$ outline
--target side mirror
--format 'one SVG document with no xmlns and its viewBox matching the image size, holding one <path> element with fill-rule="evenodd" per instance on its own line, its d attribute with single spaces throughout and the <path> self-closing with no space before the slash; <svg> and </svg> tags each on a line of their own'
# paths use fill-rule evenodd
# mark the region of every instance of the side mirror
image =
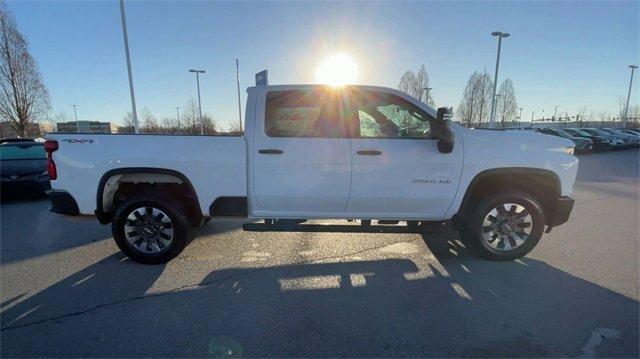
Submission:
<svg viewBox="0 0 640 359">
<path fill-rule="evenodd" d="M 433 135 L 438 141 L 437 145 L 439 152 L 444 153 L 449 153 L 453 151 L 454 145 L 454 134 L 449 128 L 446 121 L 450 114 L 450 110 L 445 107 L 441 107 L 437 109 L 437 116 L 436 120 L 432 124 L 432 131 Z"/>
</svg>

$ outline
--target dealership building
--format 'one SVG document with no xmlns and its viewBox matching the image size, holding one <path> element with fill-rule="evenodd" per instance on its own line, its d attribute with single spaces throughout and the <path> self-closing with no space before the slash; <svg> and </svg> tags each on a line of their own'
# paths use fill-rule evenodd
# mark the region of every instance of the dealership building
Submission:
<svg viewBox="0 0 640 359">
<path fill-rule="evenodd" d="M 70 121 L 66 122 L 57 122 L 57 132 L 74 133 L 118 133 L 118 126 L 110 122 L 90 121 Z"/>
</svg>

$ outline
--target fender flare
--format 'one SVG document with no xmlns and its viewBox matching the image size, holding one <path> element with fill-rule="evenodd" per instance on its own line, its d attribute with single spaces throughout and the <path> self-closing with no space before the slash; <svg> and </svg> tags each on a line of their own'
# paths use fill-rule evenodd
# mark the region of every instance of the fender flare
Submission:
<svg viewBox="0 0 640 359">
<path fill-rule="evenodd" d="M 117 175 L 137 173 L 156 174 L 168 175 L 179 179 L 188 187 L 196 202 L 196 208 L 202 217 L 202 213 L 196 191 L 189 179 L 182 173 L 178 171 L 164 168 L 142 167 L 127 167 L 125 168 L 118 168 L 107 171 L 101 178 L 98 185 L 96 195 L 96 205 L 95 214 L 98 220 L 102 224 L 107 224 L 111 222 L 113 213 L 111 212 L 105 212 L 103 206 L 103 195 L 105 186 L 110 177 Z"/>
<path fill-rule="evenodd" d="M 468 206 L 472 194 L 481 180 L 489 176 L 513 174 L 524 175 L 543 175 L 552 178 L 559 191 L 561 188 L 561 182 L 559 176 L 554 172 L 548 169 L 524 167 L 503 167 L 501 168 L 495 168 L 482 171 L 475 175 L 475 176 L 468 185 L 462 200 L 459 206 L 456 216 L 464 215 L 464 212 Z"/>
</svg>

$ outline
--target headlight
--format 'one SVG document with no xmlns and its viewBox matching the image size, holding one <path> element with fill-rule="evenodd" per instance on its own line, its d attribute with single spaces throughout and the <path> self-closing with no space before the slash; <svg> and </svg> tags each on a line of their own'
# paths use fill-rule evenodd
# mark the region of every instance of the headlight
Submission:
<svg viewBox="0 0 640 359">
<path fill-rule="evenodd" d="M 565 149 L 565 153 L 572 155 L 574 154 L 574 147 L 570 146 L 567 146 Z"/>
</svg>

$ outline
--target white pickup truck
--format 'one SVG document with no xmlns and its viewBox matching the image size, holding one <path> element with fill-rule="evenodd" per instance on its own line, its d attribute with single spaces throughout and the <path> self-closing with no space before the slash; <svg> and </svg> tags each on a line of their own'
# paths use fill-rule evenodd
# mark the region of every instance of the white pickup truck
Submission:
<svg viewBox="0 0 640 359">
<path fill-rule="evenodd" d="M 449 222 L 460 231 L 461 239 L 479 254 L 490 260 L 514 260 L 533 250 L 544 231 L 567 221 L 573 205 L 571 194 L 578 167 L 571 140 L 516 131 L 469 130 L 445 119 L 446 109 L 434 110 L 418 100 L 394 89 L 365 86 L 330 87 L 315 85 L 281 85 L 249 87 L 246 111 L 246 130 L 243 137 L 91 134 L 47 134 L 45 146 L 52 189 L 48 194 L 54 212 L 67 215 L 95 215 L 102 224 L 112 223 L 113 236 L 120 249 L 133 260 L 144 263 L 163 263 L 178 255 L 188 242 L 188 232 L 213 217 L 244 217 L 273 223 L 277 220 L 300 219 L 358 219 L 366 226 L 371 220 L 406 221 L 410 223 Z"/>
</svg>

